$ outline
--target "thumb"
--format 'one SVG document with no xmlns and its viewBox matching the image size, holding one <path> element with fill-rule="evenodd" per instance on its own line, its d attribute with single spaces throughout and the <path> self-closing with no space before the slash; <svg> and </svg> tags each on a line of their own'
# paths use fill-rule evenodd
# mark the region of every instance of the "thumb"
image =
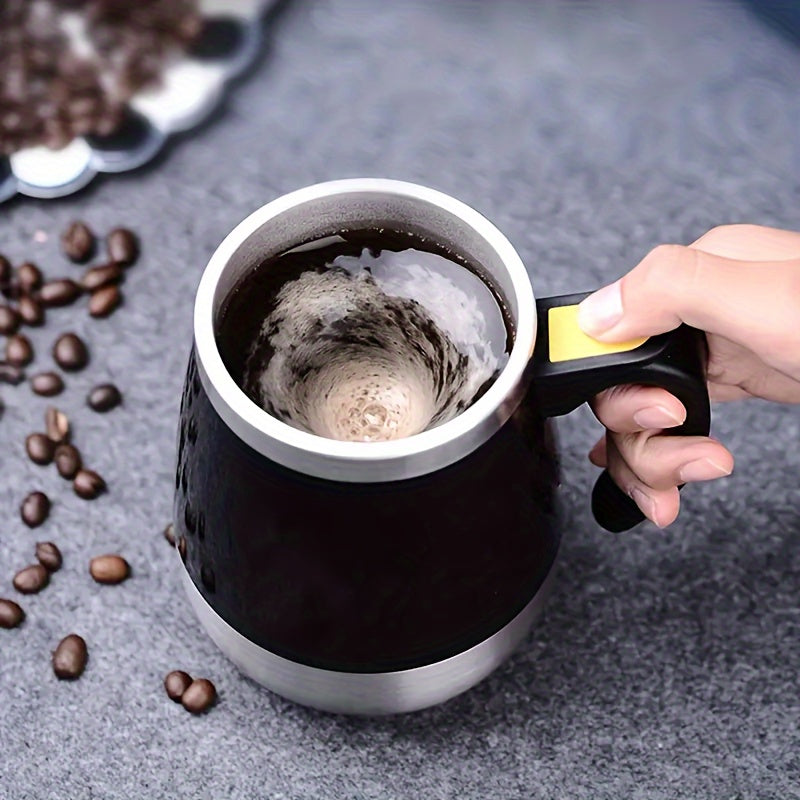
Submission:
<svg viewBox="0 0 800 800">
<path fill-rule="evenodd" d="M 800 260 L 758 262 L 729 259 L 692 248 L 675 245 L 662 245 L 652 250 L 628 275 L 588 296 L 579 306 L 578 323 L 584 332 L 601 341 L 611 342 L 658 334 L 677 328 L 682 322 L 707 332 L 721 335 L 751 350 L 763 352 L 781 344 L 785 347 L 787 334 L 794 332 L 800 310 Z"/>
</svg>

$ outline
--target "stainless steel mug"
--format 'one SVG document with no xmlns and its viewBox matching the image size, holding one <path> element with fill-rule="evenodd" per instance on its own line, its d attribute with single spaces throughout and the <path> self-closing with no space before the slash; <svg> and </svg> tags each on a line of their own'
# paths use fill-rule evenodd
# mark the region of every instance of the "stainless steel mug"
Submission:
<svg viewBox="0 0 800 800">
<path fill-rule="evenodd" d="M 575 318 L 581 294 L 536 300 L 525 267 L 505 236 L 474 209 L 436 190 L 393 180 L 353 178 L 300 189 L 266 204 L 237 226 L 213 254 L 197 290 L 194 319 L 194 340 L 181 405 L 174 515 L 184 583 L 194 610 L 212 639 L 246 674 L 286 698 L 332 712 L 371 714 L 406 712 L 439 703 L 472 687 L 502 662 L 531 628 L 552 580 L 562 525 L 557 494 L 558 458 L 549 417 L 568 412 L 607 386 L 631 382 L 661 385 L 674 393 L 688 409 L 687 422 L 671 433 L 704 435 L 710 429 L 703 335 L 684 326 L 668 334 L 614 346 L 602 345 L 579 332 Z M 454 419 L 418 434 L 389 442 L 341 442 L 300 431 L 266 413 L 246 396 L 226 370 L 216 345 L 215 330 L 223 303 L 240 279 L 267 257 L 344 229 L 372 227 L 409 231 L 432 238 L 479 266 L 502 296 L 514 323 L 514 343 L 506 365 L 486 393 Z M 599 522 L 610 530 L 625 530 L 643 519 L 635 504 L 604 473 L 595 488 L 592 507 Z"/>
</svg>

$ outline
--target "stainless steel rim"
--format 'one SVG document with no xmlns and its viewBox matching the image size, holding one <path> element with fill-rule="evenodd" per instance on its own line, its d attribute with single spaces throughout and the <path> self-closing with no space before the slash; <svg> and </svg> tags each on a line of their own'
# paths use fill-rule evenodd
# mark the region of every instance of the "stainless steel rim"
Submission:
<svg viewBox="0 0 800 800">
<path fill-rule="evenodd" d="M 261 647 L 242 635 L 221 618 L 201 595 L 181 561 L 183 583 L 192 608 L 208 635 L 225 655 L 247 676 L 283 697 L 303 705 L 334 713 L 366 715 L 383 715 L 415 711 L 444 702 L 471 688 L 488 675 L 508 657 L 524 637 L 541 612 L 552 586 L 557 562 L 553 564 L 539 589 L 523 610 L 495 634 L 469 649 L 450 658 L 418 668 L 385 673 L 349 673 L 315 668 L 286 659 Z"/>
<path fill-rule="evenodd" d="M 523 388 L 523 376 L 535 342 L 536 322 L 534 295 L 525 267 L 509 241 L 492 223 L 466 204 L 433 189 L 399 181 L 361 178 L 321 183 L 280 197 L 252 213 L 229 234 L 210 259 L 197 290 L 194 318 L 194 339 L 200 377 L 213 407 L 234 433 L 256 451 L 285 466 L 316 477 L 355 482 L 377 482 L 408 478 L 428 473 L 458 461 L 492 436 L 517 409 Z M 369 208 L 374 215 L 384 206 L 436 222 L 432 234 L 451 235 L 453 230 L 487 256 L 479 260 L 503 290 L 515 321 L 515 342 L 505 368 L 484 396 L 453 420 L 420 434 L 389 442 L 372 443 L 340 442 L 300 431 L 267 414 L 246 396 L 227 372 L 217 349 L 214 333 L 214 320 L 222 288 L 235 267 L 249 260 L 252 267 L 264 254 L 258 247 L 272 236 L 285 235 L 286 219 L 307 218 L 310 235 L 317 218 L 334 213 L 337 205 Z"/>
</svg>

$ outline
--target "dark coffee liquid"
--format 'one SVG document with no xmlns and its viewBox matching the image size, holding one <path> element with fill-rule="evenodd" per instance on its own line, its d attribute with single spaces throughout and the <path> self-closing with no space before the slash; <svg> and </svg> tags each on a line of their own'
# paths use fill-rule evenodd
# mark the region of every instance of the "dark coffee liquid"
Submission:
<svg viewBox="0 0 800 800">
<path fill-rule="evenodd" d="M 513 342 L 512 325 L 498 294 L 467 261 L 422 236 L 383 229 L 344 231 L 304 244 L 264 260 L 236 286 L 223 307 L 217 329 L 218 346 L 227 369 L 248 396 L 270 414 L 295 427 L 329 438 L 354 441 L 380 441 L 405 437 L 450 420 L 474 402 L 488 389 L 504 366 Z"/>
</svg>

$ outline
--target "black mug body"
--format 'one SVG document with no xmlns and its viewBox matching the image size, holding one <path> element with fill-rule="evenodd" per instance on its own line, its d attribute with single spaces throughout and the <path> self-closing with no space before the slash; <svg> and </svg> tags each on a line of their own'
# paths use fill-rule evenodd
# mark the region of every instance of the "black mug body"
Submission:
<svg viewBox="0 0 800 800">
<path fill-rule="evenodd" d="M 363 483 L 322 479 L 289 469 L 251 448 L 221 419 L 204 388 L 193 351 L 189 364 L 181 406 L 174 515 L 187 589 L 193 606 L 212 638 L 245 673 L 291 700 L 334 712 L 374 714 L 408 711 L 441 702 L 474 685 L 505 659 L 529 629 L 543 603 L 559 546 L 558 465 L 551 424 L 539 413 L 530 393 L 509 419 L 489 440 L 457 462 L 428 474 L 403 480 Z"/>
</svg>

